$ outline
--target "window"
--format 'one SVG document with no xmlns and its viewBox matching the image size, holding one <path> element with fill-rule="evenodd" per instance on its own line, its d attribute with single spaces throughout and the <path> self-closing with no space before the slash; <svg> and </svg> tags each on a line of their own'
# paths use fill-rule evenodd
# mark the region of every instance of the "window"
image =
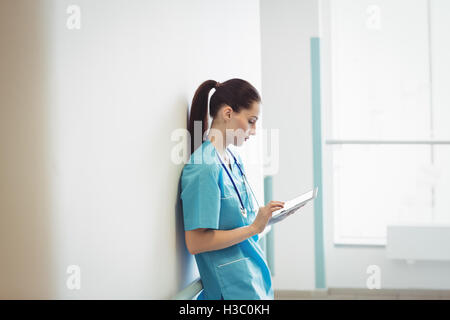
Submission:
<svg viewBox="0 0 450 320">
<path fill-rule="evenodd" d="M 450 223 L 450 60 L 450 37 L 447 32 L 450 28 L 450 0 L 372 0 L 331 0 L 330 5 L 330 20 L 331 96 L 328 136 L 325 147 L 331 148 L 334 227 L 335 244 L 386 244 L 386 226 L 390 224 L 423 223 Z"/>
</svg>

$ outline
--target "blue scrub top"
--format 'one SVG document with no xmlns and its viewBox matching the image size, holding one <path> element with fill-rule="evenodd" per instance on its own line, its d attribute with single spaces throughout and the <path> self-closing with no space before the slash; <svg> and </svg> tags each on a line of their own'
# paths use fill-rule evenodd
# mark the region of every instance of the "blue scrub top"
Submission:
<svg viewBox="0 0 450 320">
<path fill-rule="evenodd" d="M 183 169 L 181 183 L 181 194 L 185 231 L 200 228 L 227 230 L 233 229 L 251 224 L 255 218 L 258 208 L 252 199 L 250 189 L 245 192 L 243 179 L 237 166 L 231 156 L 232 170 L 227 167 L 235 182 L 247 211 L 247 217 L 242 216 L 239 199 L 230 179 L 217 156 L 215 146 L 207 139 L 192 154 L 188 162 Z M 195 257 L 204 289 L 199 299 L 233 299 L 237 300 L 250 299 L 273 299 L 273 291 L 271 281 L 271 275 L 262 250 L 258 242 L 258 234 L 239 243 L 223 249 L 196 254 Z M 239 154 L 233 152 L 244 173 L 245 171 Z"/>
</svg>

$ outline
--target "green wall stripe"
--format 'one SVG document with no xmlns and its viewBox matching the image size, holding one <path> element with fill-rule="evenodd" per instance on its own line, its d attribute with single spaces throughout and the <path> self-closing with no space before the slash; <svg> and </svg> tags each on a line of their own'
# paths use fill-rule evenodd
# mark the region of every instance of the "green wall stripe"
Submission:
<svg viewBox="0 0 450 320">
<path fill-rule="evenodd" d="M 266 258 L 269 268 L 273 277 L 275 273 L 274 254 L 274 225 L 272 225 L 271 230 L 264 238 L 266 242 L 265 243 L 265 250 Z M 264 203 L 267 203 L 273 199 L 272 195 L 273 187 L 273 176 L 266 176 L 264 179 Z"/>
<path fill-rule="evenodd" d="M 324 244 L 323 225 L 322 170 L 322 158 L 321 115 L 321 101 L 320 56 L 320 39 L 316 37 L 312 37 L 310 42 L 311 54 L 311 77 L 312 99 L 312 122 L 313 144 L 313 174 L 314 186 L 318 187 L 318 194 L 317 198 L 314 202 L 314 233 L 315 255 L 315 282 L 316 288 L 326 288 L 325 269 Z"/>
</svg>

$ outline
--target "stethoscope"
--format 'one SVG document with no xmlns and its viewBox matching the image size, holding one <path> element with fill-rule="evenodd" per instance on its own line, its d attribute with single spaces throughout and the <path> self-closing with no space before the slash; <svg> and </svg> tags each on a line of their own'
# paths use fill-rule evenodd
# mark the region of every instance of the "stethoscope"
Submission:
<svg viewBox="0 0 450 320">
<path fill-rule="evenodd" d="M 241 208 L 240 207 L 241 212 L 244 217 L 247 217 L 247 211 L 244 205 L 239 191 L 231 175 L 226 166 L 219 153 L 215 150 L 218 157 L 222 165 L 230 179 L 237 194 L 240 202 Z M 243 177 L 244 183 L 244 188 L 248 198 L 248 196 L 247 189 L 244 182 L 248 182 L 247 183 L 250 188 L 252 194 L 257 203 L 258 207 L 259 205 L 258 201 L 257 199 L 247 179 L 247 178 L 233 153 L 227 148 L 226 150 L 233 156 L 235 163 L 238 167 L 242 177 Z M 253 205 L 250 204 L 252 208 L 252 210 L 254 210 Z"/>
</svg>

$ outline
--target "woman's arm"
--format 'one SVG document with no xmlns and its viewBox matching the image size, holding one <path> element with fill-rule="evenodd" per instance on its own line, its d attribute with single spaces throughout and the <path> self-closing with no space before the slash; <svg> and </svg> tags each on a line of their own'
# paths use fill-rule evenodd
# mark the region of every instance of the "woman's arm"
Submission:
<svg viewBox="0 0 450 320">
<path fill-rule="evenodd" d="M 251 225 L 250 225 L 229 230 L 221 230 L 202 228 L 193 230 L 185 231 L 185 238 L 188 251 L 192 254 L 196 254 L 204 252 L 222 249 L 241 242 L 257 234 L 262 232 L 265 228 L 274 211 L 284 207 L 284 202 L 276 201 L 270 201 L 266 206 L 260 207 L 257 216 Z"/>
<path fill-rule="evenodd" d="M 241 242 L 257 234 L 256 228 L 251 225 L 246 226 L 230 230 L 226 230 L 204 229 L 206 228 L 191 230 L 185 232 L 186 244 L 189 252 L 194 255 L 203 252 L 217 250 L 225 248 Z"/>
</svg>

